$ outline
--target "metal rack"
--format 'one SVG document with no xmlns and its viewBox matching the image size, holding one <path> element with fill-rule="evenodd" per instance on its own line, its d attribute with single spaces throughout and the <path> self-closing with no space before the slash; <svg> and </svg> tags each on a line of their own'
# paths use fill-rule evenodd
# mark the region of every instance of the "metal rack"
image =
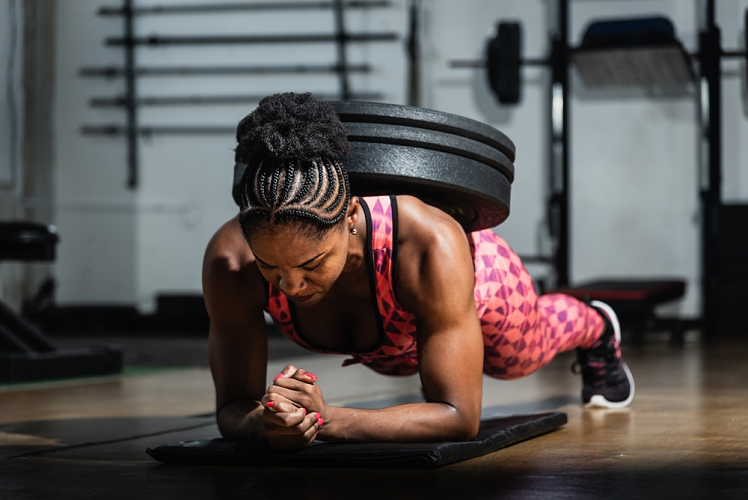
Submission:
<svg viewBox="0 0 748 500">
<path fill-rule="evenodd" d="M 702 283 L 701 290 L 703 309 L 700 323 L 706 338 L 714 338 L 721 334 L 737 331 L 739 310 L 729 304 L 736 290 L 748 291 L 748 260 L 744 253 L 739 257 L 731 259 L 730 249 L 736 246 L 735 242 L 730 243 L 731 238 L 739 240 L 737 247 L 743 248 L 748 238 L 748 205 L 725 205 L 721 198 L 722 180 L 721 124 L 722 120 L 721 84 L 722 77 L 721 62 L 723 58 L 746 58 L 745 51 L 723 50 L 721 44 L 721 31 L 716 22 L 714 0 L 702 0 L 702 24 L 699 36 L 699 52 L 687 55 L 699 62 L 696 77 L 700 83 L 702 145 L 706 153 L 702 164 L 703 180 L 700 190 L 701 205 Z M 556 238 L 552 261 L 559 285 L 567 285 L 569 281 L 569 186 L 568 93 L 570 65 L 568 39 L 569 0 L 559 0 L 557 25 L 551 36 L 553 42 L 550 61 L 554 61 L 551 88 L 551 194 L 548 204 Z M 748 26 L 748 11 L 743 22 Z"/>
<path fill-rule="evenodd" d="M 124 67 L 86 67 L 79 70 L 82 77 L 125 78 L 125 93 L 120 96 L 91 98 L 90 105 L 94 107 L 123 107 L 125 112 L 125 125 L 83 125 L 80 133 L 91 135 L 124 135 L 127 139 L 127 161 L 128 169 L 127 186 L 131 189 L 137 188 L 139 180 L 138 155 L 138 136 L 149 136 L 155 134 L 217 134 L 232 133 L 236 127 L 210 126 L 142 126 L 138 124 L 138 108 L 144 106 L 209 105 L 259 102 L 264 96 L 251 94 L 223 95 L 141 96 L 137 90 L 137 78 L 152 76 L 241 75 L 280 75 L 337 74 L 339 91 L 337 95 L 317 94 L 318 98 L 325 100 L 379 100 L 383 96 L 377 92 L 357 93 L 351 90 L 349 75 L 353 73 L 368 73 L 373 68 L 368 64 L 348 64 L 347 46 L 352 43 L 389 42 L 399 40 L 399 34 L 392 32 L 349 33 L 345 25 L 345 9 L 370 9 L 390 7 L 391 1 L 365 0 L 308 2 L 288 1 L 226 4 L 220 3 L 135 7 L 132 0 L 123 0 L 122 7 L 103 7 L 97 13 L 102 16 L 121 16 L 123 20 L 123 36 L 106 38 L 104 44 L 124 49 Z M 313 10 L 333 10 L 335 25 L 334 33 L 312 34 L 287 34 L 220 36 L 167 36 L 153 35 L 145 37 L 135 37 L 135 21 L 138 16 L 152 16 L 178 14 L 245 12 L 264 11 L 297 11 L 302 9 Z M 136 47 L 279 44 L 321 44 L 336 43 L 337 59 L 336 63 L 311 65 L 299 64 L 232 66 L 136 66 Z"/>
</svg>

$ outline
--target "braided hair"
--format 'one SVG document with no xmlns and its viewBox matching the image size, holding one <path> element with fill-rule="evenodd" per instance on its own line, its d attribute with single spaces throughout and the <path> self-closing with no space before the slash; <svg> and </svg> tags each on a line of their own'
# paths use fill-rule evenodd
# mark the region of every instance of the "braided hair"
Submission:
<svg viewBox="0 0 748 500">
<path fill-rule="evenodd" d="M 276 226 L 289 225 L 309 236 L 319 237 L 343 220 L 347 211 L 350 195 L 348 176 L 339 159 L 351 152 L 346 131 L 333 107 L 327 103 L 316 100 L 312 94 L 281 93 L 264 98 L 255 110 L 243 119 L 237 127 L 237 144 L 235 156 L 236 163 L 246 163 L 247 167 L 239 185 L 240 221 L 244 235 L 248 238 L 259 229 L 273 230 Z"/>
</svg>

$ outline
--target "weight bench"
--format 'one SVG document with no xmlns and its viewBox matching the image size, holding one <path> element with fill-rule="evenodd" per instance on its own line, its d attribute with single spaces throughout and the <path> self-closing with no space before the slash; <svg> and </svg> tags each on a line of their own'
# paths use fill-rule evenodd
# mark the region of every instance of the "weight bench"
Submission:
<svg viewBox="0 0 748 500">
<path fill-rule="evenodd" d="M 586 87 L 596 89 L 633 87 L 658 88 L 665 90 L 676 90 L 692 84 L 696 80 L 689 55 L 681 42 L 677 39 L 675 27 L 671 20 L 663 17 L 652 17 L 648 18 L 624 19 L 597 21 L 590 24 L 585 31 L 581 45 L 574 50 L 571 59 Z"/>
<path fill-rule="evenodd" d="M 122 371 L 122 353 L 120 349 L 108 346 L 66 350 L 58 350 L 52 342 L 37 328 L 0 300 L 0 383 L 118 373 Z M 55 257 L 55 248 L 59 239 L 55 227 L 29 222 L 0 222 L 0 260 L 41 261 L 52 261 Z"/>
<path fill-rule="evenodd" d="M 680 280 L 626 280 L 604 279 L 584 283 L 571 287 L 556 289 L 549 293 L 560 293 L 572 296 L 580 300 L 600 300 L 610 305 L 616 312 L 624 329 L 631 331 L 636 337 L 640 337 L 648 330 L 661 329 L 671 333 L 670 342 L 679 345 L 683 343 L 685 330 L 699 325 L 699 321 L 670 318 L 661 318 L 656 316 L 654 312 L 655 307 L 684 297 L 687 282 Z"/>
</svg>

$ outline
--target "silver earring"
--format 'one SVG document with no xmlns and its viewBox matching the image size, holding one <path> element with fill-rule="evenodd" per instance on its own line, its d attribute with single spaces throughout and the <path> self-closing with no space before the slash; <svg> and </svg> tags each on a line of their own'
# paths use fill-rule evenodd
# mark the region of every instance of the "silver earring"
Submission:
<svg viewBox="0 0 748 500">
<path fill-rule="evenodd" d="M 356 228 L 352 228 L 350 231 L 350 232 L 352 235 L 356 235 L 358 231 L 357 230 Z"/>
</svg>

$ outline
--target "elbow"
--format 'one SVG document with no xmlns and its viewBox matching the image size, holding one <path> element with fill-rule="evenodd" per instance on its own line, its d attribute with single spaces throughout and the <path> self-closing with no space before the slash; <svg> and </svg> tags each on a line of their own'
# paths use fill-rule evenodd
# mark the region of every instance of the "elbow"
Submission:
<svg viewBox="0 0 748 500">
<path fill-rule="evenodd" d="M 479 430 L 480 422 L 480 418 L 470 419 L 466 419 L 467 421 L 462 424 L 458 432 L 459 436 L 459 441 L 470 441 L 474 440 L 477 436 Z"/>
<path fill-rule="evenodd" d="M 230 426 L 226 425 L 225 420 L 220 418 L 220 413 L 217 416 L 217 426 L 220 434 L 222 438 L 229 440 L 233 440 L 234 434 Z"/>
<path fill-rule="evenodd" d="M 455 417 L 453 426 L 449 438 L 453 441 L 471 441 L 475 439 L 478 433 L 480 425 L 480 413 L 468 412 L 461 412 L 456 408 L 452 407 L 453 416 Z"/>
</svg>

